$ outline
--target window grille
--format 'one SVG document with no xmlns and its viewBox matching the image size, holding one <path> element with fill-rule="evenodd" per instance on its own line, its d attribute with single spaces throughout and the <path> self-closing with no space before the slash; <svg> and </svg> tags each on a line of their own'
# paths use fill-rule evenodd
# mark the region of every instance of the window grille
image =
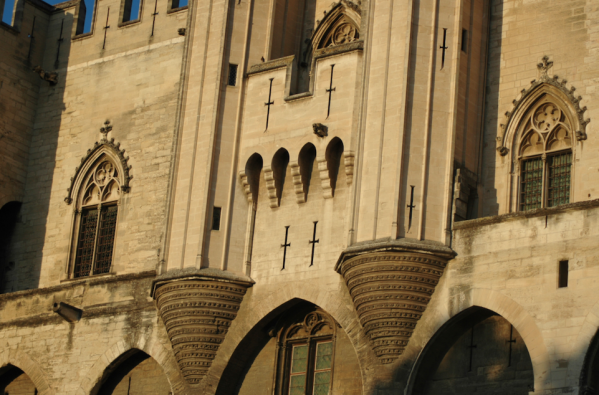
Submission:
<svg viewBox="0 0 599 395">
<path fill-rule="evenodd" d="M 117 206 L 102 207 L 101 215 L 99 223 L 97 249 L 95 266 L 94 267 L 94 274 L 108 273 L 110 271 L 110 267 L 113 249 L 117 212 Z"/>
<path fill-rule="evenodd" d="M 90 275 L 93 267 L 93 274 L 109 273 L 112 257 L 117 213 L 118 209 L 116 205 L 102 207 L 101 209 L 96 208 L 98 207 L 82 209 L 78 244 L 74 270 L 74 277 L 82 277 Z M 98 219 L 98 212 L 101 213 Z"/>
<path fill-rule="evenodd" d="M 74 277 L 80 277 L 89 275 L 93 260 L 93 255 L 95 244 L 95 237 L 97 225 L 98 213 L 98 209 L 94 208 L 92 209 L 85 209 L 82 211 L 80 228 L 78 240 L 77 255 L 75 262 Z"/>
<path fill-rule="evenodd" d="M 548 191 L 547 206 L 552 207 L 569 203 L 570 187 L 571 152 L 550 156 L 548 159 Z"/>
<path fill-rule="evenodd" d="M 233 64 L 229 64 L 229 68 L 228 83 L 229 86 L 234 86 L 236 85 L 237 75 L 238 65 Z"/>
<path fill-rule="evenodd" d="M 520 208 L 522 211 L 540 208 L 542 200 L 543 176 L 543 162 L 541 158 L 535 158 L 522 161 L 521 178 L 521 189 Z"/>
</svg>

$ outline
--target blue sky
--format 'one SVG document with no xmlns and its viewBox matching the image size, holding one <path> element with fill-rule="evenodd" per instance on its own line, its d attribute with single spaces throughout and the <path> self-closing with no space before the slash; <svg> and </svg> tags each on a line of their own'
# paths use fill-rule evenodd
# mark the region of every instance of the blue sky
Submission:
<svg viewBox="0 0 599 395">
<path fill-rule="evenodd" d="M 91 31 L 91 25 L 92 17 L 94 9 L 94 0 L 85 0 L 86 7 L 87 11 L 85 24 L 84 27 L 84 33 Z M 3 15 L 2 21 L 10 25 L 12 18 L 12 12 L 14 5 L 14 0 L 5 0 L 5 7 Z M 139 8 L 140 0 L 133 0 L 131 20 L 137 19 L 139 15 Z M 118 9 L 116 10 L 112 10 L 111 15 L 111 22 L 116 20 L 112 18 L 118 18 Z M 52 5 L 60 3 L 65 0 L 44 0 Z M 106 21 L 97 21 L 103 25 Z"/>
</svg>

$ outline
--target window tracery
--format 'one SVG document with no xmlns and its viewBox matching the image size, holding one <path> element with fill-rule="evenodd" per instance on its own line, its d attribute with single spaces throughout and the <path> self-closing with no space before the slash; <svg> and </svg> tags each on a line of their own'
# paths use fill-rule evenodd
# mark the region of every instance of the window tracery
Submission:
<svg viewBox="0 0 599 395">
<path fill-rule="evenodd" d="M 77 238 L 73 274 L 75 278 L 84 276 L 108 273 L 111 267 L 118 209 L 117 203 L 121 192 L 119 176 L 119 172 L 116 166 L 105 154 L 96 161 L 96 165 L 92 167 L 84 181 L 78 204 L 78 213 L 79 213 Z"/>
<path fill-rule="evenodd" d="M 587 139 L 586 126 L 591 120 L 583 118 L 587 107 L 580 107 L 581 96 L 574 96 L 575 87 L 566 88 L 567 80 L 559 80 L 558 76 L 549 77 L 548 72 L 554 64 L 545 56 L 538 65 L 539 79 L 531 81 L 530 87 L 522 90 L 520 96 L 513 101 L 514 109 L 505 113 L 505 124 L 501 124 L 500 134 L 497 138 L 497 152 L 504 157 L 510 153 L 511 160 L 503 164 L 510 169 L 511 181 L 507 190 L 507 204 L 511 211 L 522 211 L 560 205 L 570 203 L 573 187 L 573 175 L 577 142 L 581 144 Z"/>
<path fill-rule="evenodd" d="M 548 95 L 544 95 L 532 108 L 522 120 L 519 147 L 520 173 L 520 188 L 519 209 L 522 211 L 544 207 L 552 207 L 570 202 L 570 186 L 572 155 L 572 126 L 567 116 L 557 103 Z"/>
</svg>

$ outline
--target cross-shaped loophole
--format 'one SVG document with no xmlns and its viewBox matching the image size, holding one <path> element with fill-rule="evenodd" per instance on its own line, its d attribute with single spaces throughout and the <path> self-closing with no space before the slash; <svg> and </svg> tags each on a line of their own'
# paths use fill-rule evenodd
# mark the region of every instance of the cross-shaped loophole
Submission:
<svg viewBox="0 0 599 395">
<path fill-rule="evenodd" d="M 541 110 L 537 112 L 535 118 L 538 127 L 541 131 L 546 132 L 550 131 L 560 119 L 560 113 L 559 109 L 554 106 L 550 104 L 551 105 L 544 106 Z"/>
</svg>

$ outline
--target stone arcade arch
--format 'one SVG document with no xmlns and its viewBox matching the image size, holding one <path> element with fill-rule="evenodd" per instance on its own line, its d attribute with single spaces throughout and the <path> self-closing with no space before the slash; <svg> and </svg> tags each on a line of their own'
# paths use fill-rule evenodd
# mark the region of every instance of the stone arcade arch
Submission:
<svg viewBox="0 0 599 395">
<path fill-rule="evenodd" d="M 152 358 L 144 352 L 137 349 L 130 349 L 115 360 L 105 369 L 102 379 L 98 381 L 90 393 L 92 395 L 107 395 L 125 393 L 129 395 L 142 395 L 151 393 L 158 395 L 169 395 L 172 391 L 169 381 L 162 367 Z"/>
<path fill-rule="evenodd" d="M 9 373 L 12 368 L 21 370 L 31 381 L 37 390 L 38 395 L 54 395 L 55 393 L 46 380 L 45 376 L 37 362 L 33 360 L 26 354 L 17 350 L 6 350 L 5 352 L 0 351 L 0 381 L 5 373 Z"/>
<path fill-rule="evenodd" d="M 0 394 L 17 395 L 28 395 L 37 394 L 37 389 L 27 374 L 20 369 L 12 365 L 7 365 L 0 369 Z"/>
<path fill-rule="evenodd" d="M 141 340 L 130 342 L 122 340 L 114 344 L 100 356 L 88 372 L 85 380 L 82 380 L 81 385 L 77 392 L 78 395 L 86 395 L 93 394 L 100 389 L 102 385 L 102 381 L 111 371 L 111 367 L 117 365 L 121 357 L 135 351 L 141 351 L 148 355 L 162 368 L 171 387 L 173 394 L 183 393 L 187 386 L 171 350 L 167 349 L 159 343 Z"/>
<path fill-rule="evenodd" d="M 316 393 L 317 386 L 330 388 L 330 394 L 339 393 L 351 395 L 362 394 L 362 383 L 359 362 L 351 341 L 343 328 L 325 311 L 313 304 L 299 299 L 294 299 L 269 313 L 249 331 L 236 348 L 221 377 L 216 394 L 250 394 L 257 393 L 258 389 L 276 394 L 286 394 L 290 385 L 293 385 L 293 377 L 304 380 L 306 393 Z M 291 360 L 300 349 L 304 354 L 305 365 L 298 377 L 291 366 Z M 320 347 L 328 347 L 328 366 L 319 366 Z M 319 380 L 326 375 L 330 381 Z"/>
<path fill-rule="evenodd" d="M 465 395 L 474 393 L 515 395 L 519 394 L 526 395 L 535 388 L 532 362 L 525 343 L 517 330 L 503 317 L 488 309 L 474 306 L 463 311 L 452 318 L 432 337 L 422 352 L 413 371 L 408 388 L 408 394 L 419 395 L 431 394 L 438 395 L 459 393 Z"/>
</svg>

